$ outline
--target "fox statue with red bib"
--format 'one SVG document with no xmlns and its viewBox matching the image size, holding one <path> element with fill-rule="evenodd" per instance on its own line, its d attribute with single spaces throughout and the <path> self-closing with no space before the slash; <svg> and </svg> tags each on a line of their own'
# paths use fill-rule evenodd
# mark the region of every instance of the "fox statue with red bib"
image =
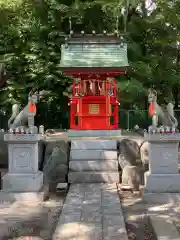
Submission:
<svg viewBox="0 0 180 240">
<path fill-rule="evenodd" d="M 148 96 L 149 108 L 149 114 L 152 118 L 152 124 L 149 128 L 149 132 L 156 131 L 157 131 L 159 122 L 161 123 L 161 127 L 165 129 L 166 128 L 172 128 L 177 129 L 178 123 L 178 122 L 174 115 L 174 106 L 172 103 L 168 103 L 166 107 L 166 111 L 164 111 L 162 107 L 157 103 L 157 93 L 155 90 L 151 89 L 150 88 Z"/>
<path fill-rule="evenodd" d="M 38 96 L 37 92 L 33 93 L 34 92 L 30 92 L 28 98 L 28 103 L 20 112 L 20 105 L 18 104 L 14 104 L 12 107 L 12 115 L 8 122 L 8 127 L 11 129 L 19 128 L 22 127 L 27 128 L 31 127 L 35 127 L 34 124 L 34 118 L 36 114 L 36 104 L 38 100 Z"/>
</svg>

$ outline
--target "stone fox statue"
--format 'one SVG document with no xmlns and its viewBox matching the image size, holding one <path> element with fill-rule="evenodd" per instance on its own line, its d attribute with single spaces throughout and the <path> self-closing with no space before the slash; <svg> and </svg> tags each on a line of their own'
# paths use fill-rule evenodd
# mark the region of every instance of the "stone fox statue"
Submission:
<svg viewBox="0 0 180 240">
<path fill-rule="evenodd" d="M 163 111 L 162 107 L 157 103 L 157 93 L 155 90 L 151 90 L 150 88 L 148 96 L 149 108 L 149 113 L 152 118 L 152 124 L 150 127 L 150 129 L 156 129 L 158 126 L 159 121 L 163 127 L 170 127 L 177 128 L 178 124 L 178 122 L 174 115 L 174 106 L 172 103 L 168 103 L 166 107 L 166 111 Z"/>
<path fill-rule="evenodd" d="M 37 93 L 34 93 L 30 92 L 28 99 L 28 103 L 20 112 L 20 105 L 18 104 L 14 104 L 12 107 L 12 114 L 9 120 L 8 121 L 8 127 L 13 129 L 19 127 L 28 127 L 28 122 L 30 110 L 29 109 L 30 105 L 35 105 L 37 102 Z M 34 116 L 37 113 L 33 113 Z"/>
</svg>

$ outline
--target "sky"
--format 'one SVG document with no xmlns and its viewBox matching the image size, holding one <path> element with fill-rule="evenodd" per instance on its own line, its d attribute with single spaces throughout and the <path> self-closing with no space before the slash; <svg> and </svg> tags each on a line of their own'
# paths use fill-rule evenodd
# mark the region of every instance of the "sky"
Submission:
<svg viewBox="0 0 180 240">
<path fill-rule="evenodd" d="M 156 3 L 155 2 L 157 1 L 153 0 L 146 0 L 146 8 L 148 9 L 149 15 L 156 7 Z"/>
</svg>

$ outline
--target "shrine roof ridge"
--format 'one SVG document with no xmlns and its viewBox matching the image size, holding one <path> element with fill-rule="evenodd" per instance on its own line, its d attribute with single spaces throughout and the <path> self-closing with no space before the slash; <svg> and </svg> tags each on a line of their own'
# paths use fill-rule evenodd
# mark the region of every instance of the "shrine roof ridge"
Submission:
<svg viewBox="0 0 180 240">
<path fill-rule="evenodd" d="M 71 30 L 70 33 L 66 34 L 68 33 L 61 33 L 61 36 L 66 36 L 64 37 L 71 36 L 75 37 L 84 36 L 90 36 L 88 37 L 95 36 L 106 36 L 111 37 L 115 36 L 113 37 L 125 36 L 128 34 L 124 32 L 120 32 L 116 30 L 113 32 L 106 33 L 108 32 L 104 30 L 102 33 L 96 33 L 94 29 L 91 33 L 87 32 L 86 33 L 83 29 L 81 32 L 75 32 Z"/>
<path fill-rule="evenodd" d="M 68 35 L 63 35 L 65 42 L 72 43 L 70 44 L 76 43 L 74 44 L 86 42 L 97 43 L 109 43 L 107 44 L 116 43 L 122 43 L 120 42 L 124 41 L 125 34 L 120 34 L 116 32 L 117 33 L 101 34 L 94 34 L 96 33 L 88 34 L 83 33 L 79 34 L 78 33 L 74 34 L 75 33 L 71 33 Z"/>
<path fill-rule="evenodd" d="M 70 75 L 76 78 L 81 78 L 81 80 L 88 80 L 86 79 L 95 77 L 95 79 L 101 79 L 102 75 L 104 77 L 115 77 L 122 74 L 126 74 L 126 73 L 129 68 L 129 66 L 125 67 L 113 68 L 115 67 L 90 67 L 92 68 L 86 67 L 61 67 L 60 65 L 60 68 L 65 74 Z"/>
<path fill-rule="evenodd" d="M 67 39 L 64 41 L 68 44 L 88 44 L 86 43 L 93 44 L 119 44 L 123 42 L 124 42 L 124 40 L 119 38 L 113 38 L 111 37 L 107 38 L 95 37 L 97 38 L 91 37 L 93 38 L 86 37 L 88 38 L 83 37 L 79 38 L 73 38 Z"/>
</svg>

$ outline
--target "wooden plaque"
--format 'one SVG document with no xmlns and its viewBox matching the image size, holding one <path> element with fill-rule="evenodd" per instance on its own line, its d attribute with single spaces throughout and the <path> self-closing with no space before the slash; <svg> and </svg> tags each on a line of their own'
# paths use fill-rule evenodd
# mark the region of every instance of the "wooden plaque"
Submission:
<svg viewBox="0 0 180 240">
<path fill-rule="evenodd" d="M 89 104 L 89 114 L 99 114 L 99 104 Z"/>
</svg>

